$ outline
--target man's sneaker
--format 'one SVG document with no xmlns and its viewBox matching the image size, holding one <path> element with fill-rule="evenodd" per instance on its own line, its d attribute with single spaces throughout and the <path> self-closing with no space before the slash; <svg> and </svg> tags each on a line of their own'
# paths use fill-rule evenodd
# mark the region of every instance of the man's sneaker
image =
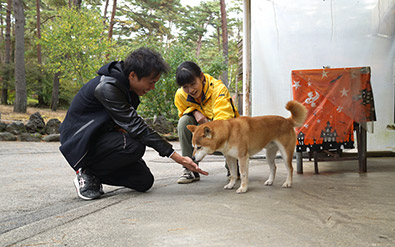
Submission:
<svg viewBox="0 0 395 247">
<path fill-rule="evenodd" d="M 200 179 L 200 175 L 197 173 L 191 171 L 185 168 L 183 174 L 177 181 L 178 184 L 184 184 L 191 183 L 195 181 L 199 181 Z"/>
<path fill-rule="evenodd" d="M 86 200 L 99 199 L 102 193 L 103 193 L 102 186 L 98 179 L 94 176 L 86 173 L 80 169 L 79 169 L 77 173 L 76 177 L 74 180 L 74 185 L 76 189 L 78 195 L 81 199 Z"/>
</svg>

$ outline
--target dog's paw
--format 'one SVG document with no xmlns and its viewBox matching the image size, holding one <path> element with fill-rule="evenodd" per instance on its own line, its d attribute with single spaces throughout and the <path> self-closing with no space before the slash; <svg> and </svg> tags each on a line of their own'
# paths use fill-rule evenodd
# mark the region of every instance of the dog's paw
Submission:
<svg viewBox="0 0 395 247">
<path fill-rule="evenodd" d="M 286 182 L 281 186 L 284 188 L 291 188 L 291 185 L 293 184 Z"/>
<path fill-rule="evenodd" d="M 239 194 L 247 192 L 247 188 L 245 187 L 239 187 L 236 192 Z"/>
<path fill-rule="evenodd" d="M 268 186 L 272 186 L 273 185 L 273 181 L 269 180 L 265 181 L 264 185 Z"/>
<path fill-rule="evenodd" d="M 235 184 L 228 183 L 228 184 L 224 186 L 225 191 L 226 190 L 230 190 L 233 189 L 234 185 Z"/>
</svg>

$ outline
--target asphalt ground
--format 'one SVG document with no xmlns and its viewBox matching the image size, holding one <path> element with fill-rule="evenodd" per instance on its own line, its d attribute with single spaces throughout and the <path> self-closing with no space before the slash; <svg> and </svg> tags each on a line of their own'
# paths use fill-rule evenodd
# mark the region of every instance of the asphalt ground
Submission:
<svg viewBox="0 0 395 247">
<path fill-rule="evenodd" d="M 224 158 L 220 156 L 208 156 L 200 165 L 210 175 L 202 177 L 201 181 L 185 185 L 175 183 L 182 172 L 182 167 L 167 158 L 162 158 L 149 147 L 144 158 L 156 178 L 153 188 L 144 194 L 121 187 L 104 186 L 105 195 L 100 200 L 86 201 L 78 199 L 73 185 L 74 173 L 58 150 L 59 143 L 0 142 L 0 246 L 395 246 L 395 157 L 368 158 L 368 172 L 359 174 L 357 161 L 330 162 L 319 162 L 320 174 L 315 176 L 312 162 L 304 160 L 304 174 L 294 174 L 293 188 L 281 188 L 287 175 L 282 159 L 277 159 L 277 175 L 273 186 L 263 185 L 270 172 L 265 159 L 259 156 L 250 162 L 249 191 L 244 194 L 238 194 L 233 190 L 224 190 L 223 187 L 227 182 Z M 174 141 L 174 147 L 179 151 L 179 144 Z"/>
</svg>

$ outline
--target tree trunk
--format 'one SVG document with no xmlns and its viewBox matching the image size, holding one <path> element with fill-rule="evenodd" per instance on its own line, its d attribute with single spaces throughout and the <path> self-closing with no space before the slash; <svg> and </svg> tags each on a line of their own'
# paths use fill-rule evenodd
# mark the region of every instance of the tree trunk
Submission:
<svg viewBox="0 0 395 247">
<path fill-rule="evenodd" d="M 53 81 L 53 85 L 51 101 L 51 110 L 56 112 L 58 103 L 59 95 L 59 87 L 60 85 L 59 80 L 60 72 L 56 72 L 58 73 L 55 73 Z"/>
<path fill-rule="evenodd" d="M 5 43 L 5 67 L 6 65 L 5 71 L 6 69 L 5 74 L 2 83 L 2 91 L 1 104 L 7 105 L 8 103 L 8 86 L 10 82 L 11 76 L 10 64 L 11 62 L 11 18 L 12 4 L 12 0 L 7 0 L 6 21 Z"/>
<path fill-rule="evenodd" d="M 202 39 L 204 35 L 205 34 L 202 34 L 198 36 L 197 45 L 196 53 L 196 57 L 199 57 L 202 44 Z M 212 16 L 213 15 L 210 15 L 207 20 L 206 23 L 203 24 L 203 29 L 206 30 L 209 23 L 210 23 Z"/>
<path fill-rule="evenodd" d="M 221 46 L 221 35 L 222 37 L 221 33 L 220 28 L 219 26 L 216 27 L 217 35 L 217 44 L 218 52 L 221 52 L 223 50 Z"/>
<path fill-rule="evenodd" d="M 103 25 L 105 25 L 107 20 L 107 13 L 109 2 L 109 0 L 106 0 L 105 3 L 105 5 L 103 17 Z"/>
<path fill-rule="evenodd" d="M 0 43 L 3 44 L 5 40 L 4 33 L 4 20 L 2 12 L 3 14 L 3 7 L 4 6 L 0 5 L 0 12 L 1 10 L 0 17 Z M 2 49 L 0 56 L 1 54 L 0 60 L 3 65 L 4 63 L 4 58 L 5 54 L 2 52 L 4 52 Z"/>
<path fill-rule="evenodd" d="M 73 3 L 73 5 L 79 9 L 81 8 L 81 6 L 82 0 L 74 0 Z"/>
<path fill-rule="evenodd" d="M 202 43 L 202 35 L 199 35 L 197 43 L 196 55 L 197 59 L 199 57 Z"/>
<path fill-rule="evenodd" d="M 25 42 L 24 36 L 24 32 L 25 18 L 24 13 L 23 4 L 22 0 L 13 0 L 14 7 L 15 27 L 15 88 L 16 94 L 15 92 L 14 112 L 18 112 L 25 113 L 27 106 L 26 78 L 25 67 L 24 55 L 25 49 L 24 40 Z"/>
<path fill-rule="evenodd" d="M 36 23 L 37 21 L 37 39 L 40 40 L 41 38 L 41 28 L 40 9 L 40 0 L 36 0 L 36 14 L 37 18 Z M 39 93 L 38 94 L 38 105 L 41 106 L 45 105 L 43 94 L 42 85 L 42 73 L 39 73 L 38 84 Z M 37 45 L 37 55 L 38 69 L 41 71 L 42 60 L 41 45 L 39 42 Z"/>
<path fill-rule="evenodd" d="M 114 19 L 116 11 L 116 8 L 117 0 L 113 0 L 113 6 L 111 15 L 110 20 L 109 26 L 108 39 L 109 40 L 111 41 L 112 39 L 113 33 Z M 108 60 L 110 56 L 110 54 L 106 54 L 106 60 Z"/>
<path fill-rule="evenodd" d="M 113 6 L 111 16 L 109 28 L 109 32 L 108 37 L 110 41 L 112 38 L 113 33 L 114 19 L 116 11 L 116 8 L 117 0 L 113 0 Z"/>
<path fill-rule="evenodd" d="M 40 0 L 36 0 L 36 12 L 37 18 L 36 23 L 37 21 L 37 37 L 39 41 L 41 38 L 41 31 L 40 8 Z M 41 65 L 42 63 L 41 45 L 41 44 L 38 43 L 37 46 L 37 54 L 38 64 Z"/>
<path fill-rule="evenodd" d="M 225 0 L 220 0 L 221 14 L 222 35 L 223 53 L 224 61 L 226 68 L 224 72 L 223 71 L 222 79 L 223 83 L 227 86 L 229 85 L 228 80 L 228 37 L 227 22 L 226 11 Z"/>
</svg>

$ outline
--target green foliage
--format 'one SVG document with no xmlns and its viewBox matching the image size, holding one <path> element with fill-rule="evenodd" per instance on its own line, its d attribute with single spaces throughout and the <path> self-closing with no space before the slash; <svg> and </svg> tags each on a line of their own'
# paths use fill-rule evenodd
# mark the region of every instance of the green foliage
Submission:
<svg viewBox="0 0 395 247">
<path fill-rule="evenodd" d="M 36 106 L 38 104 L 38 100 L 35 98 L 31 98 L 29 95 L 27 98 L 27 105 L 30 106 Z"/>
<path fill-rule="evenodd" d="M 158 43 L 162 42 L 167 43 L 175 39 L 172 33 L 172 29 L 179 21 L 180 17 L 179 13 L 181 8 L 180 0 L 126 0 L 120 3 L 119 11 L 117 11 L 117 21 L 119 25 L 115 26 L 116 32 L 125 38 L 122 42 L 128 41 L 133 43 L 138 42 L 143 43 L 148 41 Z M 125 37 L 133 37 L 131 39 Z"/>
<path fill-rule="evenodd" d="M 183 10 L 182 15 L 182 20 L 179 24 L 181 31 L 180 40 L 181 38 L 182 42 L 187 44 L 195 49 L 196 49 L 195 45 L 199 38 L 204 36 L 208 31 L 208 27 L 215 24 L 215 20 L 218 20 L 220 8 L 219 1 L 204 1 L 199 5 L 192 7 L 188 6 Z"/>
<path fill-rule="evenodd" d="M 162 55 L 171 68 L 170 72 L 166 75 L 162 75 L 161 79 L 157 82 L 155 86 L 155 90 L 151 91 L 142 97 L 141 98 L 141 106 L 139 107 L 139 111 L 143 117 L 148 117 L 158 116 L 160 115 L 172 120 L 178 119 L 178 115 L 177 110 L 174 104 L 174 96 L 176 91 L 178 87 L 175 81 L 175 75 L 176 69 L 178 65 L 185 61 L 190 60 L 195 60 L 192 54 L 186 47 L 179 43 L 170 49 L 164 49 L 158 50 Z"/>
<path fill-rule="evenodd" d="M 142 46 L 148 46 L 160 52 L 171 67 L 171 71 L 157 82 L 156 89 L 141 98 L 142 103 L 138 110 L 144 117 L 152 117 L 156 115 L 162 115 L 171 119 L 178 119 L 177 112 L 173 102 L 177 86 L 175 82 L 175 71 L 178 65 L 184 61 L 189 60 L 197 62 L 203 71 L 219 79 L 225 69 L 222 54 L 220 8 L 218 0 L 207 0 L 194 7 L 182 6 L 179 0 L 132 0 L 118 1 L 112 42 L 108 40 L 109 20 L 111 13 L 111 1 L 105 20 L 99 11 L 103 11 L 104 2 L 96 0 L 83 1 L 81 9 L 68 8 L 69 1 L 61 0 L 41 0 L 41 40 L 37 40 L 37 29 L 36 6 L 34 1 L 24 1 L 26 21 L 25 32 L 25 54 L 28 100 L 30 104 L 36 104 L 38 99 L 43 103 L 49 105 L 52 93 L 54 74 L 60 70 L 60 87 L 59 104 L 66 108 L 82 85 L 94 77 L 98 69 L 109 61 L 124 59 L 130 51 Z M 237 43 L 240 39 L 242 24 L 241 20 L 233 18 L 234 13 L 241 12 L 242 0 L 227 0 L 229 43 L 229 77 L 234 80 L 238 61 Z M 8 65 L 2 64 L 0 70 L 0 76 L 8 82 L 10 102 L 14 94 L 14 64 Z M 42 45 L 42 66 L 37 63 L 37 43 Z M 6 0 L 0 0 L 2 6 L 0 12 L 5 26 Z M 198 41 L 201 41 L 200 54 L 196 55 Z M 4 39 L 0 44 L 0 49 L 4 51 Z M 11 51 L 11 61 L 15 60 Z M 10 41 L 14 42 L 13 33 Z M 7 70 L 12 73 L 6 74 Z M 5 57 L 2 52 L 0 56 Z"/>
<path fill-rule="evenodd" d="M 2 80 L 11 81 L 13 80 L 14 76 L 14 64 L 2 64 L 2 66 L 0 66 L 0 78 L 2 78 Z"/>
<path fill-rule="evenodd" d="M 67 83 L 71 85 L 61 85 L 65 88 L 74 88 L 76 84 L 82 85 L 95 76 L 95 73 L 100 66 L 107 62 L 108 58 L 107 54 L 116 54 L 115 49 L 115 45 L 107 38 L 100 14 L 97 11 L 83 8 L 79 10 L 66 8 L 62 8 L 57 12 L 57 16 L 49 21 L 43 28 L 41 41 L 39 41 L 42 46 L 45 55 L 44 66 L 50 74 L 54 74 L 61 71 L 60 82 L 62 84 Z"/>
<path fill-rule="evenodd" d="M 41 66 L 29 59 L 26 64 L 26 82 L 27 86 L 28 104 L 31 105 L 35 102 L 38 104 L 38 100 L 39 98 L 44 101 L 39 103 L 46 105 L 49 105 L 51 99 L 52 89 L 52 79 L 50 74 Z"/>
<path fill-rule="evenodd" d="M 163 56 L 165 60 L 169 65 L 171 69 L 167 75 L 162 75 L 161 79 L 155 84 L 155 90 L 152 90 L 141 98 L 141 105 L 139 109 L 140 114 L 145 117 L 151 117 L 160 115 L 169 119 L 178 120 L 178 114 L 177 109 L 174 104 L 174 95 L 178 88 L 178 86 L 175 81 L 176 68 L 184 61 L 194 61 L 200 66 L 203 72 L 218 78 L 224 69 L 223 58 L 222 56 L 216 56 L 208 58 L 200 57 L 198 60 L 193 52 L 185 45 L 180 43 L 173 46 L 169 49 L 163 49 L 158 50 Z M 153 49 L 157 49 L 154 46 Z"/>
<path fill-rule="evenodd" d="M 223 61 L 224 59 L 222 55 L 223 54 L 210 54 L 210 53 L 206 51 L 206 53 L 201 54 L 200 58 L 199 56 L 198 64 L 201 68 L 204 73 L 207 73 L 216 78 L 218 78 L 221 76 L 222 72 L 225 68 L 225 65 Z"/>
</svg>

